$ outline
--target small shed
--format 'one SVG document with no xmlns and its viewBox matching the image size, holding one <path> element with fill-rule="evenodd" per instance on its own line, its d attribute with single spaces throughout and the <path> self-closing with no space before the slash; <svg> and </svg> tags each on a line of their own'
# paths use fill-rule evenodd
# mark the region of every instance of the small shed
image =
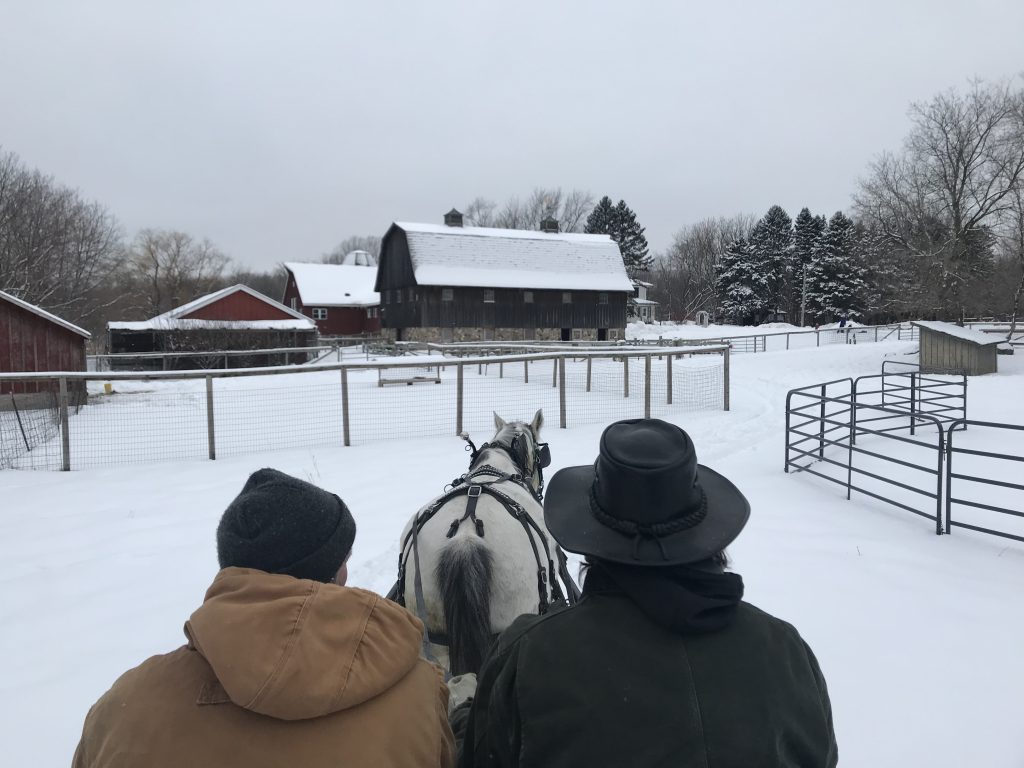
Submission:
<svg viewBox="0 0 1024 768">
<path fill-rule="evenodd" d="M 918 326 L 920 335 L 920 349 L 919 364 L 922 371 L 962 371 L 968 375 L 977 375 L 997 372 L 997 346 L 1003 339 L 950 323 L 933 321 L 914 321 L 911 325 Z"/>
<path fill-rule="evenodd" d="M 0 395 L 42 392 L 49 387 L 37 382 L 15 382 L 2 380 L 2 372 L 86 371 L 86 343 L 91 336 L 89 332 L 11 294 L 0 291 Z"/>
<path fill-rule="evenodd" d="M 225 364 L 225 358 L 205 353 L 217 351 L 237 351 L 254 350 L 252 355 L 232 357 L 226 364 L 235 367 L 278 365 L 305 361 L 303 353 L 292 354 L 259 352 L 254 351 L 313 346 L 317 339 L 317 328 L 311 319 L 244 285 L 238 284 L 204 296 L 148 320 L 107 322 L 110 353 L 197 353 L 189 356 L 149 359 L 148 365 L 140 365 L 141 358 L 125 364 L 130 368 L 148 367 L 181 369 L 219 367 Z M 112 368 L 119 368 L 119 363 L 112 361 Z"/>
</svg>

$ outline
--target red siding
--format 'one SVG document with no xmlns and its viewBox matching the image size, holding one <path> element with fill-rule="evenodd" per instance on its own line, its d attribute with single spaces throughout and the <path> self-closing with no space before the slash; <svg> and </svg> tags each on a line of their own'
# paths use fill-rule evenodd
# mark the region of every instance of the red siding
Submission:
<svg viewBox="0 0 1024 768">
<path fill-rule="evenodd" d="M 268 303 L 241 290 L 237 290 L 208 305 L 182 316 L 183 318 L 194 319 L 228 321 L 272 320 L 287 319 L 292 319 L 291 315 Z"/>
<path fill-rule="evenodd" d="M 85 346 L 86 341 L 82 336 L 51 321 L 13 304 L 0 297 L 0 379 L 3 372 L 26 371 L 86 371 Z M 0 394 L 40 391 L 40 387 L 33 383 L 21 384 L 0 381 Z"/>
</svg>

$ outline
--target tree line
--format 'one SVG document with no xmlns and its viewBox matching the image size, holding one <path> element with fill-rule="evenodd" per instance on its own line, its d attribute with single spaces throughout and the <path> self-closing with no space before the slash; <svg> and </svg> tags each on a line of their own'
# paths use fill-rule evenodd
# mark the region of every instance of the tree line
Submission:
<svg viewBox="0 0 1024 768">
<path fill-rule="evenodd" d="M 793 222 L 782 208 L 774 205 L 761 219 L 748 215 L 705 220 L 681 230 L 655 264 L 656 294 L 672 317 L 683 319 L 703 309 L 728 321 L 750 323 L 785 312 L 790 322 L 829 322 L 843 318 L 887 321 L 910 318 L 962 319 L 966 316 L 1019 313 L 1024 292 L 1024 90 L 1011 84 L 975 82 L 965 91 L 951 90 L 910 106 L 911 129 L 900 151 L 883 153 L 870 164 L 855 193 L 851 213 L 836 212 L 827 219 L 804 208 Z"/>
</svg>

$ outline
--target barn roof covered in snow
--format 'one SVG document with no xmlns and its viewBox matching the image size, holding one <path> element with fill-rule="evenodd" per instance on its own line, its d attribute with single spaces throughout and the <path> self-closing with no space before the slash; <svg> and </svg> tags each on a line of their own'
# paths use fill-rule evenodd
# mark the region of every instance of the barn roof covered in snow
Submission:
<svg viewBox="0 0 1024 768">
<path fill-rule="evenodd" d="M 952 323 L 933 321 L 912 321 L 912 324 L 921 328 L 940 333 L 962 340 L 971 342 L 980 345 L 998 344 L 1003 341 L 1004 337 L 989 334 L 979 331 L 959 326 Z"/>
<path fill-rule="evenodd" d="M 360 266 L 353 264 L 333 264 L 288 262 L 284 265 L 291 273 L 303 305 L 307 307 L 339 307 L 352 306 L 356 307 L 375 306 L 380 304 L 380 295 L 374 289 L 377 271 L 375 266 Z"/>
<path fill-rule="evenodd" d="M 45 319 L 51 322 L 75 333 L 87 339 L 91 337 L 91 333 L 35 305 L 31 304 L 8 293 L 0 290 L 0 300 L 5 300 L 18 307 Z"/>
<path fill-rule="evenodd" d="M 421 285 L 633 292 L 633 286 L 627 275 L 617 244 L 607 235 L 562 233 L 395 222 L 386 238 L 397 228 L 405 233 L 416 282 Z"/>
<path fill-rule="evenodd" d="M 261 330 L 315 330 L 315 323 L 309 318 L 245 285 L 237 284 L 203 296 L 145 321 L 119 321 L 106 323 L 109 330 L 195 330 L 218 329 Z M 267 305 L 268 314 L 274 315 L 273 319 L 209 319 L 198 317 L 188 317 L 239 292 L 245 294 Z"/>
</svg>

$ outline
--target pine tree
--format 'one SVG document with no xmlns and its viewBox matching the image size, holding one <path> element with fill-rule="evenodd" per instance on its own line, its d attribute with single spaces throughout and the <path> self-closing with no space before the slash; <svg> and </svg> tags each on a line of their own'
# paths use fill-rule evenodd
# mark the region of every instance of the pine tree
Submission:
<svg viewBox="0 0 1024 768">
<path fill-rule="evenodd" d="M 592 234 L 608 234 L 618 245 L 627 273 L 632 276 L 639 272 L 649 269 L 653 261 L 649 254 L 649 247 L 644 233 L 645 229 L 639 225 L 634 212 L 621 200 L 615 205 L 608 196 L 604 196 L 593 209 L 586 223 L 585 232 Z"/>
<path fill-rule="evenodd" d="M 741 325 L 752 324 L 766 309 L 762 298 L 763 284 L 759 277 L 759 266 L 755 261 L 750 244 L 745 238 L 739 238 L 731 243 L 725 250 L 716 268 L 716 285 L 719 298 L 719 309 L 725 320 Z"/>
<path fill-rule="evenodd" d="M 807 310 L 819 323 L 836 321 L 843 318 L 854 319 L 862 316 L 867 307 L 868 287 L 865 280 L 866 270 L 861 243 L 857 236 L 853 222 L 840 211 L 833 215 L 813 251 L 812 260 L 807 269 Z"/>
<path fill-rule="evenodd" d="M 786 293 L 790 282 L 789 277 L 792 271 L 793 236 L 792 221 L 788 214 L 779 205 L 773 205 L 766 214 L 754 227 L 751 233 L 750 244 L 751 253 L 758 270 L 758 295 L 763 312 L 757 319 L 767 313 L 786 308 L 789 303 Z"/>
<path fill-rule="evenodd" d="M 813 216 L 805 206 L 798 215 L 794 225 L 792 272 L 792 287 L 789 314 L 791 322 L 798 320 L 802 325 L 804 321 L 804 302 L 806 286 L 804 278 L 807 265 L 811 262 L 814 247 L 827 225 L 827 220 L 822 216 Z"/>
</svg>

